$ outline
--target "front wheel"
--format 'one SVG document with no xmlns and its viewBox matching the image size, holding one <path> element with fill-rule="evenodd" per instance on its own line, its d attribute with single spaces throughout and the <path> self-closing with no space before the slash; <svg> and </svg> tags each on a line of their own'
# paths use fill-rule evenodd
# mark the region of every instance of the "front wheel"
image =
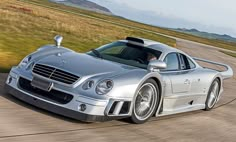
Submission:
<svg viewBox="0 0 236 142">
<path fill-rule="evenodd" d="M 206 105 L 205 110 L 209 111 L 210 110 L 214 107 L 217 102 L 219 95 L 220 87 L 220 83 L 219 79 L 215 79 L 211 85 L 209 90 L 205 105 Z"/>
<path fill-rule="evenodd" d="M 131 118 L 132 122 L 136 123 L 137 124 L 141 124 L 145 122 L 151 117 L 152 117 L 159 103 L 159 98 L 160 100 L 159 93 L 159 89 L 157 83 L 152 79 L 148 79 L 148 80 L 144 82 L 137 92 L 137 93 L 134 99 L 132 115 Z"/>
</svg>

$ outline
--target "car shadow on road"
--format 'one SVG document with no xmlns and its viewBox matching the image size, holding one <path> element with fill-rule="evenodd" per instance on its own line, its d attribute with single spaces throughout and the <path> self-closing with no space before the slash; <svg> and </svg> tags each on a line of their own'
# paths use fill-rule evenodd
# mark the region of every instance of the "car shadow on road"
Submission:
<svg viewBox="0 0 236 142">
<path fill-rule="evenodd" d="M 44 109 L 42 109 L 27 103 L 18 99 L 5 91 L 4 87 L 0 86 L 0 99 L 1 97 L 8 100 L 9 100 L 9 101 L 21 106 L 27 109 L 30 109 L 31 110 L 42 114 L 45 115 L 52 117 L 56 119 L 58 119 L 72 123 L 79 124 L 91 124 L 100 123 L 98 122 L 85 122 L 77 120 L 72 118 L 66 117 L 65 116 L 54 113 L 51 112 Z M 125 123 L 130 123 L 125 119 L 123 120 L 117 120 L 122 122 Z M 108 122 L 110 122 L 109 120 Z"/>
<path fill-rule="evenodd" d="M 43 109 L 39 108 L 27 103 L 20 100 L 9 94 L 5 92 L 0 97 L 3 97 L 8 100 L 17 104 L 18 105 L 23 106 L 23 107 L 42 114 L 47 115 L 54 118 L 63 120 L 72 123 L 74 123 L 79 124 L 77 123 L 86 124 L 91 124 L 91 122 L 85 122 L 81 121 L 71 118 L 56 114 Z M 160 121 L 164 120 L 180 118 L 182 116 L 194 115 L 195 114 L 203 113 L 205 111 L 199 110 L 197 111 L 189 112 L 177 114 L 168 116 L 158 117 L 153 117 L 148 121 L 151 122 L 156 121 Z M 122 123 L 132 124 L 133 123 L 129 120 L 131 119 L 125 118 L 127 119 L 121 119 L 116 121 L 120 121 Z"/>
<path fill-rule="evenodd" d="M 73 123 L 82 123 L 86 124 L 88 122 L 84 122 L 77 120 L 67 117 L 53 113 L 43 109 L 39 108 L 27 103 L 20 100 L 9 94 L 4 91 L 3 93 L 4 94 L 0 96 L 1 97 L 2 97 L 10 101 L 15 103 L 16 104 L 21 106 L 27 109 L 29 109 L 33 111 L 35 111 L 42 114 L 47 115 L 51 117 L 53 117 L 57 119 L 59 119 Z"/>
<path fill-rule="evenodd" d="M 27 109 L 30 109 L 31 110 L 42 114 L 45 115 L 58 119 L 72 123 L 79 124 L 97 124 L 102 122 L 86 122 L 85 122 L 71 118 L 61 115 L 48 111 L 44 109 L 42 109 L 32 105 L 20 100 L 4 91 L 2 96 L 1 94 L 0 97 L 2 97 L 10 101 Z M 119 122 L 127 124 L 131 124 L 131 121 L 128 119 L 121 119 L 119 120 L 112 120 L 115 121 L 119 121 L 118 124 Z M 108 123 L 112 121 L 105 121 L 107 122 L 103 122 L 104 123 Z"/>
<path fill-rule="evenodd" d="M 65 117 L 64 116 L 53 113 L 50 112 L 40 108 L 34 106 L 20 100 L 11 95 L 5 91 L 4 87 L 5 81 L 7 78 L 7 74 L 0 74 L 0 97 L 2 97 L 12 102 L 13 102 L 18 105 L 23 106 L 23 107 L 43 114 L 46 115 L 53 117 L 57 119 L 59 119 L 73 123 L 85 123 L 86 125 L 86 122 L 84 122 L 77 120 L 71 118 Z"/>
</svg>

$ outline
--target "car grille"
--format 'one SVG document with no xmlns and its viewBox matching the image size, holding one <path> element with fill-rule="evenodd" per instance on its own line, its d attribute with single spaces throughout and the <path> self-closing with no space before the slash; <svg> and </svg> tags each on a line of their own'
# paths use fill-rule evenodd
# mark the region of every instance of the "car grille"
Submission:
<svg viewBox="0 0 236 142">
<path fill-rule="evenodd" d="M 20 77 L 19 80 L 18 84 L 20 88 L 27 92 L 31 93 L 33 95 L 44 99 L 47 100 L 57 103 L 62 104 L 66 104 L 70 102 L 73 98 L 73 95 L 65 93 L 60 91 L 54 90 L 53 89 L 49 92 L 36 88 L 31 85 L 31 81 L 28 80 L 24 78 Z"/>
<path fill-rule="evenodd" d="M 80 77 L 77 76 L 67 72 L 61 70 L 56 68 L 40 64 L 35 64 L 34 68 L 33 69 L 33 73 L 37 74 L 44 77 L 57 81 L 67 84 L 72 84 L 76 82 Z"/>
</svg>

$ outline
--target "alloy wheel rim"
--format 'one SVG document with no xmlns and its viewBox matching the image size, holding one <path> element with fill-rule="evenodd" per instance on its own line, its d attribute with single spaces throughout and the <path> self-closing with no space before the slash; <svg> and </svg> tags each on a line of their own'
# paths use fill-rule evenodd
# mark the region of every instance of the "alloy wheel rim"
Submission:
<svg viewBox="0 0 236 142">
<path fill-rule="evenodd" d="M 210 93 L 210 96 L 208 102 L 208 107 L 211 108 L 216 104 L 218 98 L 219 92 L 219 86 L 218 82 L 214 82 L 212 89 Z"/>
<path fill-rule="evenodd" d="M 137 119 L 142 120 L 146 120 L 152 113 L 155 107 L 156 102 L 157 98 L 156 89 L 154 85 L 150 83 L 146 83 L 140 88 L 136 97 L 134 105 L 134 114 L 136 115 Z"/>
</svg>

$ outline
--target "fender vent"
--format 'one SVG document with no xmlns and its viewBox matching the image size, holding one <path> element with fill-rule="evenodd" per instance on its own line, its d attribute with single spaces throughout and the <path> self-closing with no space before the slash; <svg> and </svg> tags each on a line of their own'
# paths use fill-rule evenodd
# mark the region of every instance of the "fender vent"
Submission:
<svg viewBox="0 0 236 142">
<path fill-rule="evenodd" d="M 130 102 L 124 102 L 124 103 L 120 111 L 120 114 L 127 114 L 129 111 L 130 106 Z"/>
<path fill-rule="evenodd" d="M 113 103 L 109 111 L 108 115 L 112 115 L 114 116 L 128 114 L 129 112 L 131 102 L 127 101 L 117 101 L 113 102 Z"/>
<path fill-rule="evenodd" d="M 113 103 L 112 106 L 109 111 L 109 114 L 113 114 L 113 113 L 118 102 L 117 101 Z"/>
<path fill-rule="evenodd" d="M 193 100 L 189 102 L 189 105 L 193 105 L 194 100 L 193 102 Z"/>
</svg>

